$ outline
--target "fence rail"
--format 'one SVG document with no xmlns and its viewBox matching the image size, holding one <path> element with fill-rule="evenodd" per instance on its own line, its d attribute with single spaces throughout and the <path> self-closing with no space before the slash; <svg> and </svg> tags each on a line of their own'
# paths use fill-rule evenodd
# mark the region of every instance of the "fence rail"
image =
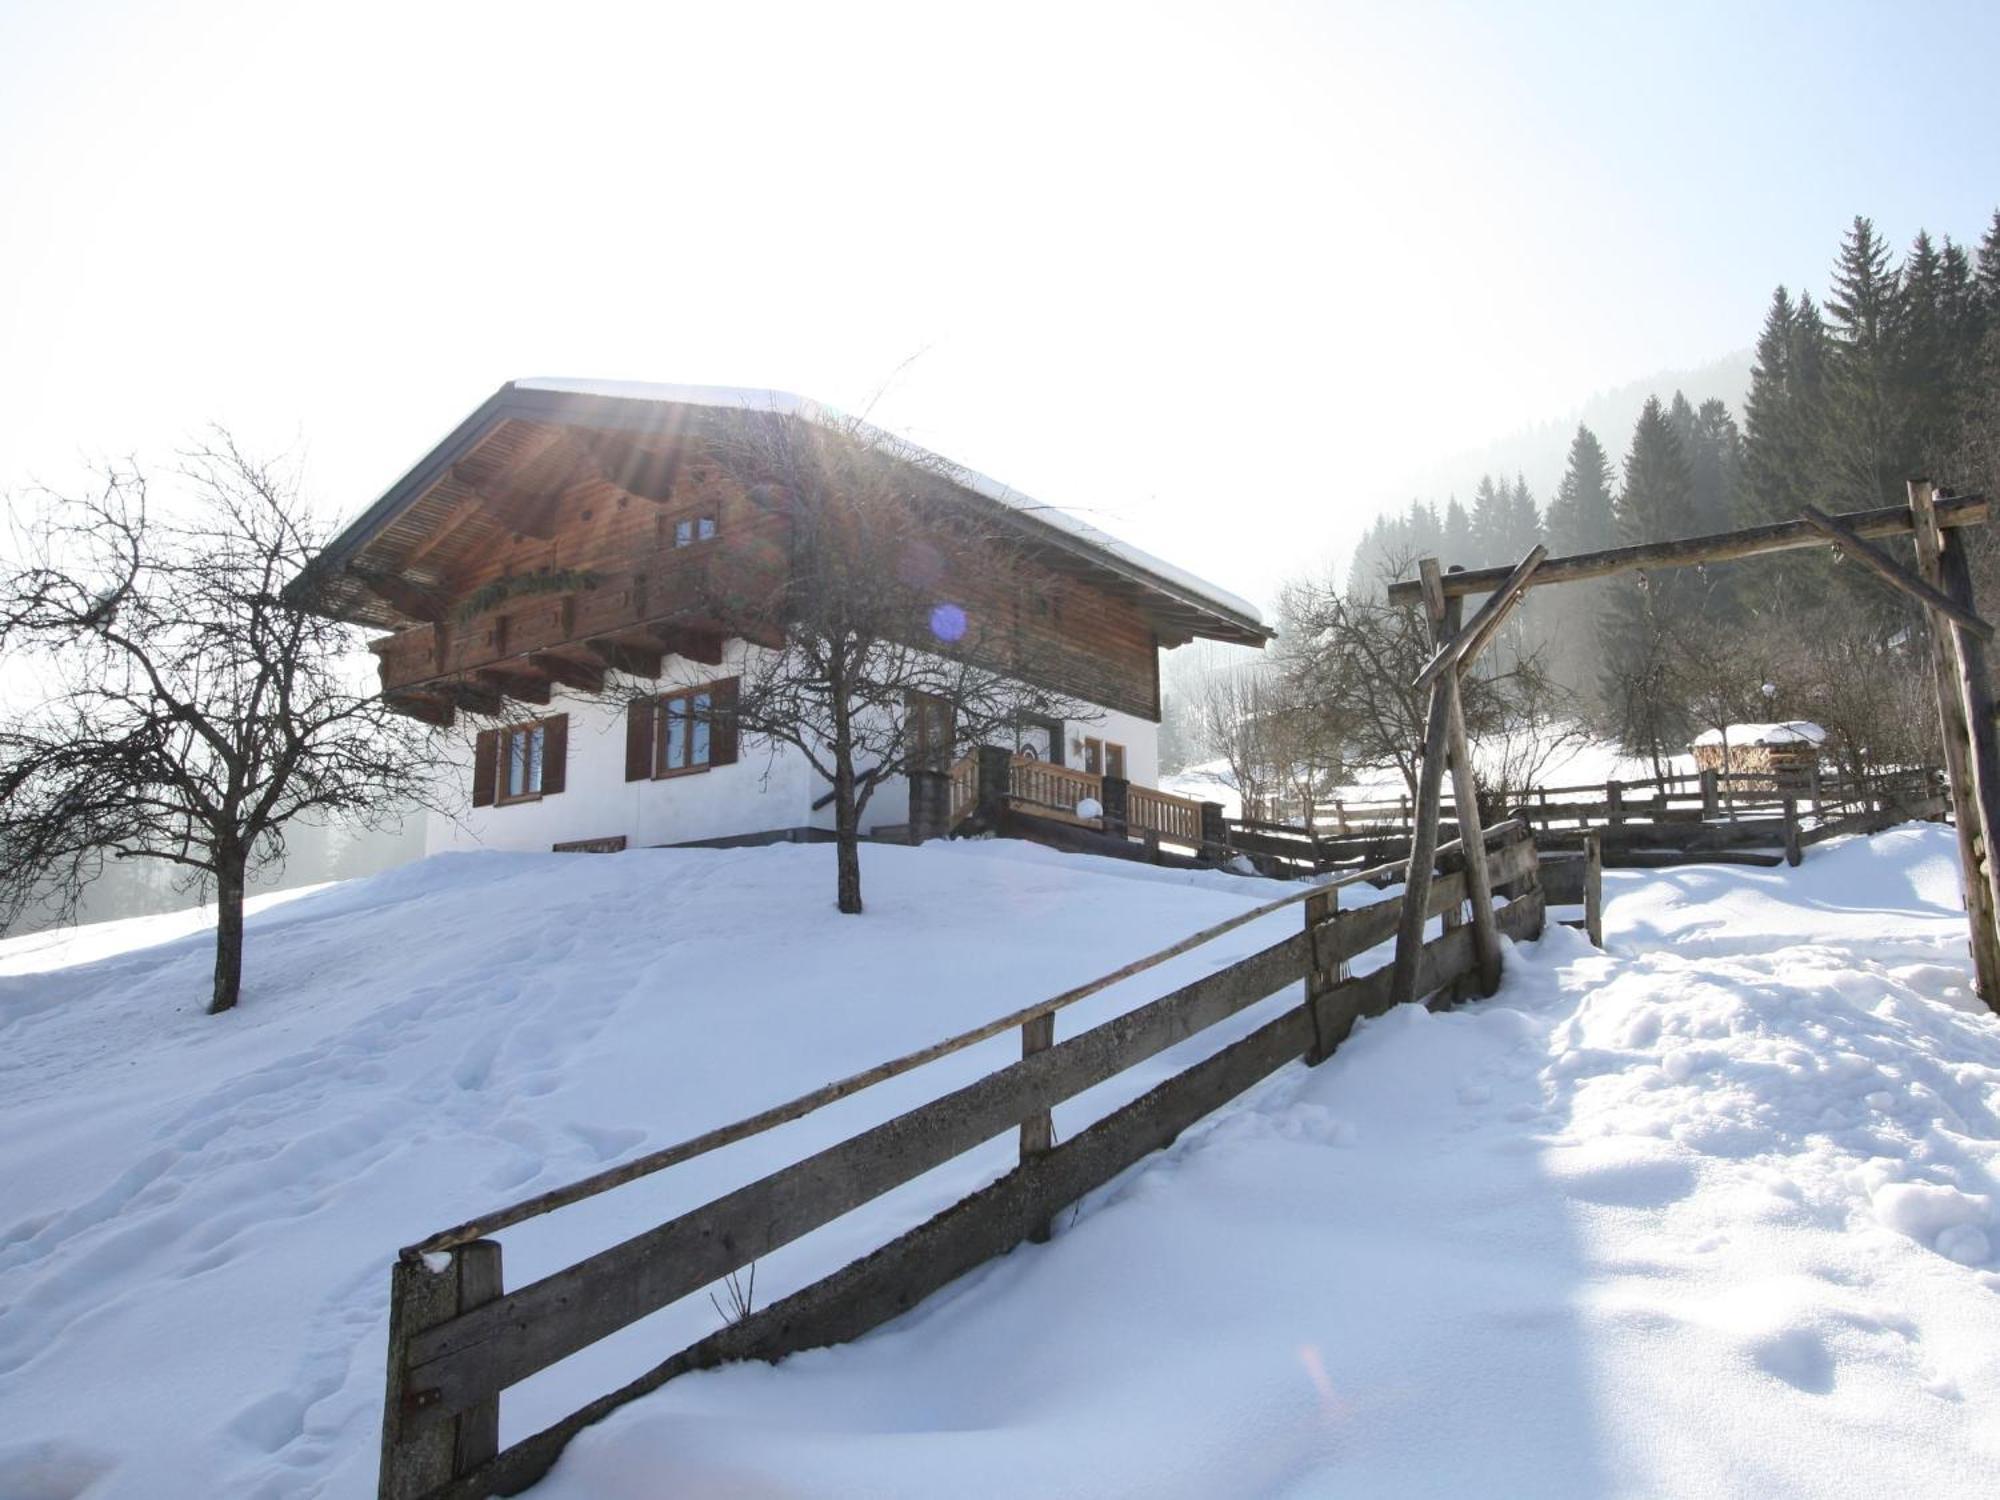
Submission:
<svg viewBox="0 0 2000 1500">
<path fill-rule="evenodd" d="M 1347 963 L 1395 935 L 1400 902 L 1340 910 L 1339 891 L 1376 870 L 1290 893 L 1072 990 L 680 1146 L 446 1231 L 404 1251 L 395 1265 L 380 1490 L 383 1500 L 463 1500 L 517 1492 L 543 1475 L 576 1431 L 679 1374 L 730 1360 L 766 1359 L 854 1337 L 895 1316 L 976 1265 L 1042 1233 L 1052 1216 L 1288 1061 L 1327 1057 L 1359 1019 L 1387 1008 L 1389 968 L 1350 978 Z M 497 1402 L 507 1387 L 1010 1129 L 1021 1136 L 1017 1168 L 868 1256 L 699 1342 L 543 1431 L 500 1451 Z M 1018 1025 L 1024 1053 L 1016 1062 L 526 1286 L 505 1292 L 495 1231 L 752 1134 Z M 1075 1001 L 1290 905 L 1304 905 L 1302 930 L 1248 957 L 1058 1043 L 1054 1015 Z M 1303 979 L 1304 1001 L 1061 1143 L 1053 1145 L 1049 1110 Z M 1430 885 L 1424 911 L 1444 928 L 1420 950 L 1418 996 L 1449 1004 L 1476 973 L 1461 847 L 1445 847 L 1461 867 Z M 1521 939 L 1539 934 L 1545 914 L 1536 846 L 1524 823 L 1491 829 L 1482 856 L 1505 904 L 1495 915 L 1500 930 Z"/>
<path fill-rule="evenodd" d="M 1790 780 L 1763 773 L 1702 772 L 1594 785 L 1527 789 L 1510 797 L 1505 813 L 1534 827 L 1545 849 L 1581 850 L 1584 833 L 1599 833 L 1607 864 L 1649 866 L 1702 859 L 1755 863 L 1797 862 L 1801 849 L 1840 833 L 1882 829 L 1900 821 L 1942 817 L 1948 802 L 1941 770 L 1914 768 L 1861 777 L 1817 774 Z M 1321 873 L 1407 857 L 1414 827 L 1409 803 L 1404 801 L 1339 804 L 1335 818 L 1316 817 L 1311 826 L 1260 819 L 1229 819 L 1230 844 L 1280 872 Z M 1440 811 L 1446 824 L 1455 824 L 1455 803 L 1446 797 Z"/>
</svg>

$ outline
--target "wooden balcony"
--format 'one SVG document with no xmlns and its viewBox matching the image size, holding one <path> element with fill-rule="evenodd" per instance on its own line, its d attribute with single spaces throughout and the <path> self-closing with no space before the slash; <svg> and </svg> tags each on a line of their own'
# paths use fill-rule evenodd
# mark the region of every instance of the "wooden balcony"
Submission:
<svg viewBox="0 0 2000 1500">
<path fill-rule="evenodd" d="M 546 704 L 553 684 L 601 692 L 606 669 L 657 677 L 668 654 L 719 665 L 724 641 L 737 636 L 771 647 L 782 643 L 780 592 L 788 575 L 783 550 L 753 545 L 712 544 L 640 554 L 630 568 L 599 577 L 593 586 L 548 593 L 524 592 L 466 618 L 452 615 L 372 641 L 384 694 L 400 709 L 433 722 L 449 723 L 457 709 L 495 713 L 506 700 Z"/>
</svg>

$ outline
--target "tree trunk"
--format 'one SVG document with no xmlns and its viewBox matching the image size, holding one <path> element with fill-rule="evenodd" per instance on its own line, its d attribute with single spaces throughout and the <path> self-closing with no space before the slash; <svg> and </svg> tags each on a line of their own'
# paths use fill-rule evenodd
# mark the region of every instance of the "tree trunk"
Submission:
<svg viewBox="0 0 2000 1500">
<path fill-rule="evenodd" d="M 835 809 L 837 866 L 837 909 L 844 914 L 861 914 L 863 910 L 858 842 L 859 836 L 852 738 L 848 706 L 837 682 L 834 710 Z"/>
<path fill-rule="evenodd" d="M 218 913 L 213 988 L 208 1014 L 219 1014 L 234 1007 L 239 999 L 242 973 L 245 861 L 234 855 L 218 857 L 216 872 Z"/>
</svg>

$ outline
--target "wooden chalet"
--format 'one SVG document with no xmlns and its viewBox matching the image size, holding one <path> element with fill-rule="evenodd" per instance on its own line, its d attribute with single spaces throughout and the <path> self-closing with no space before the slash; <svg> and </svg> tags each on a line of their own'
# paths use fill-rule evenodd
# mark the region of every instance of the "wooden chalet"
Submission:
<svg viewBox="0 0 2000 1500">
<path fill-rule="evenodd" d="M 783 486 L 746 483 L 719 457 L 750 422 L 848 423 L 811 402 L 777 392 L 527 379 L 504 385 L 330 544 L 314 567 L 315 597 L 326 613 L 385 632 L 372 643 L 387 699 L 406 713 L 449 727 L 465 712 L 493 724 L 474 736 L 462 768 L 474 812 L 463 820 L 434 819 L 429 844 L 541 849 L 809 837 L 832 826 L 826 789 L 800 757 L 758 749 L 739 765 L 739 746 L 706 715 L 726 703 L 751 653 L 784 647 L 783 587 L 792 566 L 793 528 Z M 1092 708 L 1088 718 L 1021 724 L 1015 745 L 1026 799 L 1072 817 L 1113 782 L 1156 783 L 1160 651 L 1199 638 L 1259 646 L 1272 635 L 1253 606 L 996 482 L 887 438 L 882 449 L 978 518 L 980 543 L 940 559 L 939 599 L 1036 645 L 1022 678 Z M 610 674 L 673 685 L 631 709 L 603 697 Z M 909 801 L 882 788 L 868 811 L 876 828 L 907 825 Z"/>
</svg>

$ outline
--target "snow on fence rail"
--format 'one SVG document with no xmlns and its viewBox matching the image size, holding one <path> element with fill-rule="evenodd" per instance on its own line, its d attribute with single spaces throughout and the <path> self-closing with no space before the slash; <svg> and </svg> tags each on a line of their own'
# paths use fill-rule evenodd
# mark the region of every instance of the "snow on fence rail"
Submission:
<svg viewBox="0 0 2000 1500">
<path fill-rule="evenodd" d="M 734 1360 L 765 1359 L 851 1339 L 898 1315 L 977 1265 L 1043 1233 L 1055 1214 L 1291 1060 L 1323 1061 L 1361 1019 L 1389 1008 L 1390 967 L 1350 977 L 1347 962 L 1396 935 L 1400 901 L 1340 911 L 1339 888 L 1385 871 L 1362 871 L 1267 903 L 1074 989 L 739 1122 L 435 1235 L 403 1250 L 394 1266 L 379 1494 L 382 1500 L 472 1500 L 520 1491 L 544 1475 L 576 1432 L 680 1374 Z M 541 1432 L 499 1450 L 498 1402 L 503 1389 L 1012 1128 L 1020 1131 L 1020 1165 L 914 1230 L 775 1304 L 749 1313 Z M 765 1130 L 1018 1025 L 1023 1037 L 1021 1060 L 515 1291 L 504 1292 L 496 1231 Z M 1058 1044 L 1053 1037 L 1057 1010 L 1292 904 L 1305 906 L 1301 932 Z M 1064 1141 L 1053 1145 L 1050 1109 L 1303 979 L 1305 1001 Z M 1477 976 L 1462 846 L 1445 845 L 1459 869 L 1431 883 L 1424 911 L 1444 925 L 1419 952 L 1416 996 L 1450 1004 Z M 1485 834 L 1499 930 L 1519 939 L 1539 935 L 1546 913 L 1537 850 L 1527 825 L 1510 821 Z"/>
</svg>

